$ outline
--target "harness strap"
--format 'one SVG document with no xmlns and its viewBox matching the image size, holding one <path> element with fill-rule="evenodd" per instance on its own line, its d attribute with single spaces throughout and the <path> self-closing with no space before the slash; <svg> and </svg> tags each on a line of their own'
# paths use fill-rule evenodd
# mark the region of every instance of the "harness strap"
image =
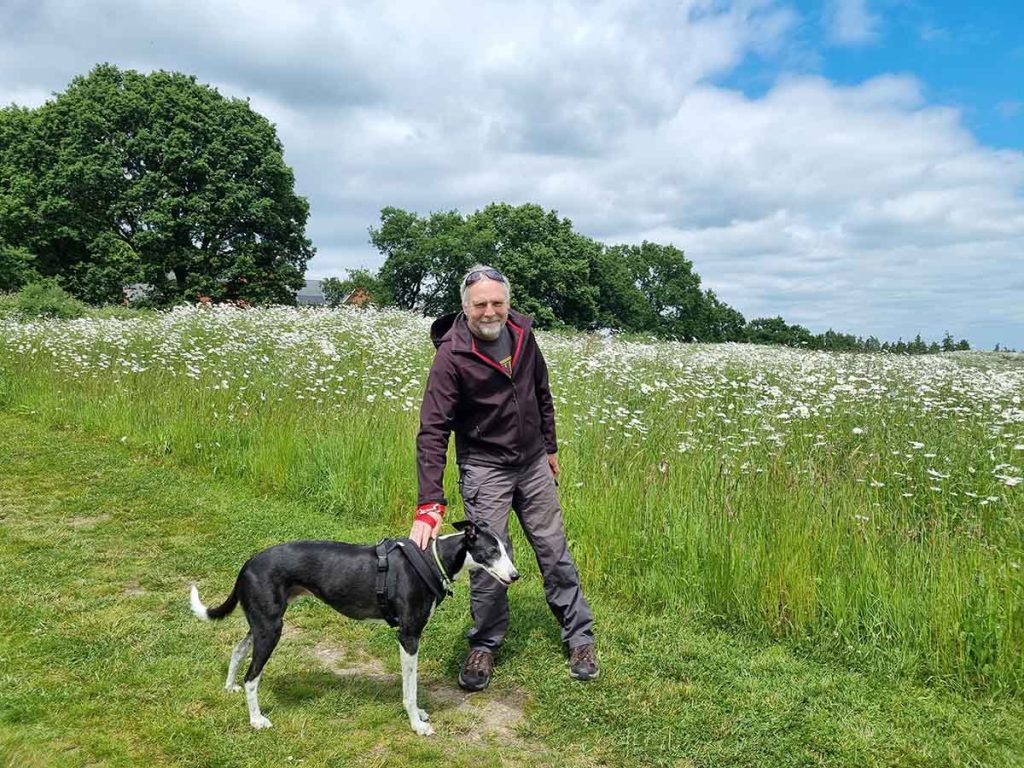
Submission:
<svg viewBox="0 0 1024 768">
<path fill-rule="evenodd" d="M 395 546 L 394 542 L 385 538 L 376 545 L 377 563 L 376 594 L 379 608 L 385 621 L 393 628 L 400 623 L 392 608 L 392 596 L 389 592 L 389 584 L 388 573 L 389 569 L 388 558 L 389 553 Z M 391 592 L 393 593 L 394 578 L 390 579 L 392 587 Z"/>
<path fill-rule="evenodd" d="M 378 606 L 385 621 L 392 627 L 398 626 L 399 620 L 393 609 L 395 589 L 395 572 L 389 568 L 389 556 L 395 549 L 399 549 L 420 578 L 432 592 L 439 605 L 447 595 L 452 594 L 451 582 L 444 570 L 435 551 L 436 567 L 424 554 L 415 543 L 408 539 L 393 539 L 383 538 L 376 546 L 377 563 L 376 592 Z"/>
<path fill-rule="evenodd" d="M 432 564 L 415 543 L 408 539 L 399 539 L 397 542 L 406 558 L 437 599 L 438 604 L 451 593 L 444 584 L 439 574 L 435 572 Z"/>
</svg>

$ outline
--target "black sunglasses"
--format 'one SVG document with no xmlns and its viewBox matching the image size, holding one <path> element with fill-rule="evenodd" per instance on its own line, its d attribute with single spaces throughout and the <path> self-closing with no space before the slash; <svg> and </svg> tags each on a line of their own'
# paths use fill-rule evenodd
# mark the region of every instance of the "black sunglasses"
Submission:
<svg viewBox="0 0 1024 768">
<path fill-rule="evenodd" d="M 498 270 L 491 268 L 472 271 L 464 278 L 464 285 L 469 286 L 479 281 L 484 277 L 504 283 L 507 282 L 504 276 Z"/>
</svg>

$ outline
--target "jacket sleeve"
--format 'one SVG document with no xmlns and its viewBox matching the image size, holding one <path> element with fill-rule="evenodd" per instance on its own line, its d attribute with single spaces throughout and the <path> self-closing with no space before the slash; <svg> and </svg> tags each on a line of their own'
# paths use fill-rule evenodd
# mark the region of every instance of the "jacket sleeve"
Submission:
<svg viewBox="0 0 1024 768">
<path fill-rule="evenodd" d="M 439 502 L 448 505 L 444 495 L 443 481 L 449 437 L 453 428 L 459 393 L 458 375 L 447 347 L 443 345 L 436 353 L 428 378 L 420 410 L 420 426 L 417 439 L 418 504 Z"/>
<path fill-rule="evenodd" d="M 536 350 L 536 363 L 534 376 L 535 380 L 536 395 L 541 417 L 541 427 L 546 453 L 551 454 L 557 453 L 557 446 L 554 405 L 549 385 L 548 372 L 545 359 L 537 345 Z M 531 339 L 535 345 L 536 341 Z"/>
</svg>

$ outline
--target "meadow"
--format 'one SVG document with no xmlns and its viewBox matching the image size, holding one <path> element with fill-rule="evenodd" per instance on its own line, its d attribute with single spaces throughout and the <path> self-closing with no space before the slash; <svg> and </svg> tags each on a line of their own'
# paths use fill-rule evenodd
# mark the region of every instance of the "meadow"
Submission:
<svg viewBox="0 0 1024 768">
<path fill-rule="evenodd" d="M 726 633 L 744 643 L 779 643 L 798 657 L 962 697 L 1017 701 L 1024 687 L 1024 361 L 1021 356 L 964 352 L 920 357 L 821 353 L 770 347 L 662 343 L 540 332 L 556 402 L 562 470 L 560 488 L 572 548 L 588 591 L 600 605 L 627 606 L 635 628 L 669 615 L 675 624 Z M 135 455 L 188 468 L 274 498 L 291 499 L 341 527 L 397 535 L 407 531 L 416 495 L 414 444 L 419 401 L 432 353 L 426 319 L 392 311 L 214 307 L 68 321 L 0 319 L 0 408 L 39 424 L 102 438 Z M 454 471 L 448 472 L 449 520 L 461 517 Z M 517 536 L 520 560 L 530 551 Z"/>
</svg>

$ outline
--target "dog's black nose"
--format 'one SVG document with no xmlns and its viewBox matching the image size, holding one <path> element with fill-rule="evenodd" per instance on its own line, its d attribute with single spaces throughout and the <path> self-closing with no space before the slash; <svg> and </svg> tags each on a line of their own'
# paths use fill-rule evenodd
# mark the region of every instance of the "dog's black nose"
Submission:
<svg viewBox="0 0 1024 768">
<path fill-rule="evenodd" d="M 515 582 L 516 581 L 520 578 L 518 572 L 514 571 L 511 575 L 511 582 Z"/>
</svg>

